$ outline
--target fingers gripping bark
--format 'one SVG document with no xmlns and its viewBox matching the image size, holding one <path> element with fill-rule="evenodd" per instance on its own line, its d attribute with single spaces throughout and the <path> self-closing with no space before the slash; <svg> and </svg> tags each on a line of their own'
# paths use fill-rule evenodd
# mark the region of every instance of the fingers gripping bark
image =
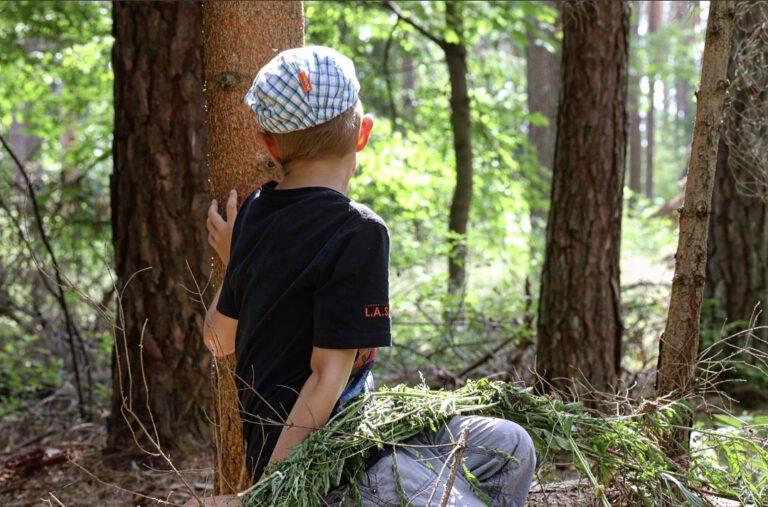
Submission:
<svg viewBox="0 0 768 507">
<path fill-rule="evenodd" d="M 237 214 L 237 192 L 233 188 L 230 192 L 226 205 L 226 219 L 219 214 L 217 200 L 213 199 L 209 208 L 206 224 L 208 232 L 208 242 L 214 249 L 224 265 L 228 264 L 230 251 L 232 232 Z"/>
</svg>

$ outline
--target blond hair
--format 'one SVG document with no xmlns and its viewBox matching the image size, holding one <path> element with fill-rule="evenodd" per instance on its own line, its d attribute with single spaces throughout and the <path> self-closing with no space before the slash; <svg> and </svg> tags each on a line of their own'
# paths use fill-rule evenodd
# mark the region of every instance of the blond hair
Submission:
<svg viewBox="0 0 768 507">
<path fill-rule="evenodd" d="M 283 165 L 296 160 L 312 160 L 331 155 L 341 157 L 356 149 L 360 129 L 362 113 L 356 104 L 339 115 L 328 121 L 310 128 L 287 133 L 269 133 L 275 140 L 279 150 L 281 161 Z"/>
</svg>

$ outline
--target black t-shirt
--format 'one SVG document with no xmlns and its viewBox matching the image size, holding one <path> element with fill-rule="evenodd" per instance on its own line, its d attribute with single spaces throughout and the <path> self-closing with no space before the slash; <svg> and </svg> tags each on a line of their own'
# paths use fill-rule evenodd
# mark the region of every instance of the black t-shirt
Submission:
<svg viewBox="0 0 768 507">
<path fill-rule="evenodd" d="M 272 183 L 251 194 L 242 206 L 233 229 L 231 253 L 217 308 L 224 315 L 238 320 L 236 336 L 236 377 L 247 452 L 247 463 L 253 481 L 258 480 L 272 453 L 285 421 L 310 373 L 311 348 L 362 349 L 387 346 L 391 343 L 388 292 L 389 236 L 383 220 L 366 207 L 331 189 L 319 187 L 277 190 Z"/>
</svg>

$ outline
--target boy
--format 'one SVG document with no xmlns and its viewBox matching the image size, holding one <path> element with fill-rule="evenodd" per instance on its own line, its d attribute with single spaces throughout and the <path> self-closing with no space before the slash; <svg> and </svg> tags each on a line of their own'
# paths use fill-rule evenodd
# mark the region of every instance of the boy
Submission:
<svg viewBox="0 0 768 507">
<path fill-rule="evenodd" d="M 345 197 L 356 163 L 356 154 L 366 146 L 373 124 L 372 116 L 364 115 L 358 98 L 359 86 L 351 60 L 328 48 L 313 46 L 282 52 L 260 71 L 245 99 L 254 112 L 259 129 L 258 140 L 284 171 L 282 182 L 268 184 L 247 198 L 238 214 L 234 190 L 227 203 L 227 222 L 220 217 L 214 200 L 208 216 L 209 241 L 227 266 L 226 276 L 206 316 L 205 344 L 216 355 L 237 354 L 236 376 L 243 420 L 247 467 L 255 483 L 267 465 L 283 459 L 315 428 L 324 425 L 340 404 L 370 384 L 369 370 L 375 358 L 375 348 L 391 345 L 388 294 L 388 231 L 383 221 L 372 210 Z M 536 461 L 529 436 L 513 423 L 478 417 L 456 417 L 441 432 L 416 437 L 419 444 L 440 446 L 469 426 L 470 436 L 465 462 L 492 500 L 501 505 L 523 505 Z M 423 451 L 418 459 L 399 448 L 396 452 L 404 489 L 412 504 L 426 503 L 440 460 L 445 461 L 449 449 L 445 446 Z M 391 471 L 392 452 L 371 461 L 367 476 L 360 484 L 365 503 L 400 502 Z M 450 496 L 454 505 L 470 505 L 481 502 L 461 473 Z M 336 491 L 327 501 L 347 504 L 342 492 Z M 439 460 L 430 467 L 424 466 L 424 459 Z"/>
</svg>

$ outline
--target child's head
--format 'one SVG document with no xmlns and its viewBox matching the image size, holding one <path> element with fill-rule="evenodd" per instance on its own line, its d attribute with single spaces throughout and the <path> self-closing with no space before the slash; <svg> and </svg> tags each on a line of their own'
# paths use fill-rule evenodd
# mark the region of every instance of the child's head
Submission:
<svg viewBox="0 0 768 507">
<path fill-rule="evenodd" d="M 316 46 L 309 46 L 284 51 L 271 60 L 259 73 L 245 98 L 246 104 L 254 111 L 260 130 L 273 140 L 279 154 L 279 162 L 285 164 L 298 160 L 310 160 L 329 157 L 341 157 L 360 149 L 365 145 L 370 124 L 366 125 L 363 142 L 361 146 L 361 125 L 364 121 L 362 107 L 358 98 L 359 86 L 352 61 L 333 49 Z"/>
</svg>

